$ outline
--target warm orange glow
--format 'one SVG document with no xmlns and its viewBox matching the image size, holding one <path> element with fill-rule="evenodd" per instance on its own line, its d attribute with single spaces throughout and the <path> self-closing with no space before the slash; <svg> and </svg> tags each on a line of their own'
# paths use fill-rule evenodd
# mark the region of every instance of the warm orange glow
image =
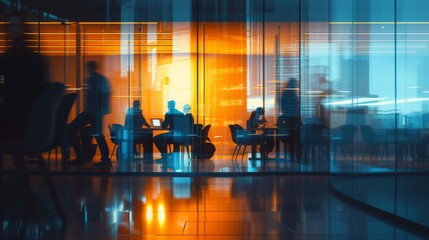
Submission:
<svg viewBox="0 0 429 240">
<path fill-rule="evenodd" d="M 162 26 L 155 22 L 88 22 L 72 23 L 50 22 L 37 24 L 29 23 L 34 30 L 29 34 L 32 48 L 51 58 L 52 71 L 55 81 L 64 81 L 73 88 L 77 87 L 76 78 L 82 83 L 85 78 L 84 60 L 97 60 L 100 65 L 100 71 L 110 79 L 112 88 L 112 98 L 111 113 L 105 117 L 106 134 L 108 124 L 115 123 L 124 124 L 126 110 L 135 99 L 140 100 L 145 118 L 162 117 L 167 110 L 167 101 L 175 99 L 177 109 L 182 110 L 183 104 L 191 104 L 191 112 L 199 123 L 212 125 L 209 136 L 217 147 L 218 154 L 222 151 L 222 146 L 231 146 L 231 139 L 227 125 L 235 122 L 244 126 L 250 112 L 255 106 L 264 104 L 262 97 L 266 93 L 267 115 L 273 118 L 268 120 L 273 124 L 275 112 L 275 96 L 278 90 L 275 86 L 278 80 L 275 75 L 276 37 L 280 37 L 279 51 L 282 58 L 299 56 L 298 42 L 299 36 L 298 23 L 264 23 L 265 32 L 263 37 L 260 23 L 256 22 L 251 24 L 244 22 L 210 22 L 198 25 L 193 22 L 163 22 Z M 0 35 L 0 46 L 8 46 L 4 35 Z M 153 217 L 153 211 L 148 207 L 147 216 Z M 263 76 L 263 61 L 266 61 L 266 72 Z M 0 47 L 0 53 L 7 48 Z M 33 31 L 39 27 L 40 33 Z M 263 89 L 262 82 L 266 83 Z"/>
<path fill-rule="evenodd" d="M 146 208 L 146 212 L 145 217 L 146 215 L 146 222 L 151 223 L 153 219 L 153 209 L 151 204 L 148 204 Z"/>
<path fill-rule="evenodd" d="M 156 214 L 157 225 L 162 226 L 165 224 L 166 218 L 165 206 L 163 203 L 159 203 L 156 207 L 156 211 L 154 211 L 152 204 L 147 204 L 145 214 L 145 219 L 148 224 L 150 224 L 152 223 L 154 219 L 154 215 Z"/>
<path fill-rule="evenodd" d="M 157 213 L 158 217 L 158 221 L 159 225 L 163 226 L 165 223 L 166 218 L 165 207 L 163 203 L 161 203 L 158 205 L 158 209 Z"/>
</svg>

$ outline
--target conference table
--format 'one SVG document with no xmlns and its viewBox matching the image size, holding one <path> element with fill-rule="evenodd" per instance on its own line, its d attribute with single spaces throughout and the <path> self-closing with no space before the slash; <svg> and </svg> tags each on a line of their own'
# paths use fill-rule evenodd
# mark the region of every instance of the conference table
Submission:
<svg viewBox="0 0 429 240">
<path fill-rule="evenodd" d="M 276 159 L 280 159 L 280 143 L 281 139 L 287 140 L 286 139 L 289 135 L 288 133 L 284 132 L 278 132 L 281 130 L 285 130 L 281 128 L 277 128 L 276 126 L 262 126 L 264 127 L 254 128 L 249 128 L 245 130 L 252 132 L 247 134 L 251 137 L 254 137 L 257 141 L 262 142 L 266 141 L 267 140 L 273 140 L 274 142 L 275 153 Z M 253 145 L 252 144 L 252 149 L 251 160 L 256 159 L 260 159 L 264 157 L 265 156 L 261 156 L 261 158 L 257 158 L 256 155 L 256 145 L 259 145 L 257 144 Z M 284 155 L 286 159 L 286 152 L 285 151 Z"/>
<path fill-rule="evenodd" d="M 135 146 L 135 139 L 145 139 L 143 140 L 149 144 L 144 145 L 143 152 L 144 156 L 144 160 L 153 161 L 153 152 L 154 154 L 153 143 L 154 133 L 156 132 L 163 133 L 171 130 L 168 128 L 163 129 L 159 127 L 152 127 L 148 128 L 137 128 L 131 129 L 127 128 L 123 128 L 118 131 L 118 140 L 117 159 L 120 161 L 129 161 L 135 159 L 135 154 L 134 150 Z M 187 141 L 188 142 L 192 141 L 188 139 L 193 139 L 201 137 L 200 135 L 190 133 L 186 134 L 182 134 L 179 131 L 171 133 L 171 141 L 178 144 L 183 144 L 188 145 Z"/>
<path fill-rule="evenodd" d="M 151 127 L 149 128 L 136 128 L 132 129 L 128 128 L 123 128 L 118 131 L 118 142 L 117 157 L 118 161 L 127 161 L 134 160 L 135 156 L 134 157 L 135 140 L 136 138 L 144 136 L 145 140 L 151 144 L 147 144 L 144 148 L 144 159 L 149 161 L 153 160 L 153 144 L 154 132 L 165 132 L 170 130 L 167 128 L 165 129 L 157 127 Z"/>
</svg>

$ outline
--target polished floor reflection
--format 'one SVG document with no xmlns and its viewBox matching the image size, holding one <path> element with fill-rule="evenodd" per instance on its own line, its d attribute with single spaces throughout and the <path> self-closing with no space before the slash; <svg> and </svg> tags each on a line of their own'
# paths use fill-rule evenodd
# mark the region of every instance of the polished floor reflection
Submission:
<svg viewBox="0 0 429 240">
<path fill-rule="evenodd" d="M 422 173 L 400 173 L 396 174 L 380 174 L 346 177 L 340 177 L 336 178 L 331 182 L 335 190 L 339 191 L 347 197 L 383 211 L 387 213 L 398 217 L 419 225 L 425 228 L 427 234 L 429 231 L 429 219 L 426 217 L 429 216 L 429 208 L 427 207 L 429 200 L 429 195 L 427 192 L 427 183 L 429 180 L 429 175 Z"/>
<path fill-rule="evenodd" d="M 38 216 L 36 221 L 29 213 L 28 204 L 14 176 L 8 173 L 4 178 L 2 193 L 3 218 L 2 239 L 189 239 L 418 239 L 420 238 L 351 207 L 332 196 L 328 190 L 329 177 L 324 175 L 316 176 L 264 176 L 242 177 L 207 177 L 203 176 L 183 177 L 103 176 L 74 175 L 68 176 L 55 176 L 54 179 L 67 220 L 66 224 L 61 224 L 47 192 L 43 179 L 37 175 L 30 176 L 31 185 L 35 192 L 36 205 Z"/>
<path fill-rule="evenodd" d="M 406 171 L 423 171 L 429 168 L 429 160 L 420 160 L 418 161 L 407 159 L 400 161 L 395 161 L 396 157 L 393 153 L 387 158 L 386 156 L 382 159 L 374 157 L 373 159 L 364 159 L 358 154 L 351 156 L 340 154 L 331 154 L 329 158 L 312 158 L 304 159 L 300 161 L 292 161 L 288 158 L 275 158 L 275 154 L 271 153 L 266 159 L 262 159 L 258 158 L 252 159 L 250 153 L 244 155 L 243 159 L 232 160 L 231 156 L 232 150 L 217 153 L 210 159 L 194 159 L 190 160 L 187 154 L 177 153 L 173 153 L 169 159 L 165 161 L 152 160 L 148 161 L 141 158 L 129 161 L 118 161 L 113 157 L 111 168 L 100 168 L 92 165 L 99 160 L 101 156 L 95 155 L 93 162 L 88 162 L 83 165 L 76 165 L 62 164 L 60 155 L 56 158 L 51 155 L 49 159 L 46 153 L 44 157 L 51 172 L 60 173 L 98 173 L 102 172 L 113 173 L 132 173 L 143 174 L 148 173 L 152 174 L 163 173 L 186 173 L 191 174 L 197 172 L 201 172 L 221 174 L 225 174 L 264 172 L 300 172 L 349 173 L 380 172 L 393 172 L 397 170 Z M 10 171 L 16 169 L 10 156 L 6 156 L 2 167 L 6 171 Z M 38 166 L 30 163 L 34 160 L 29 156 L 27 168 L 31 171 L 39 171 Z"/>
</svg>

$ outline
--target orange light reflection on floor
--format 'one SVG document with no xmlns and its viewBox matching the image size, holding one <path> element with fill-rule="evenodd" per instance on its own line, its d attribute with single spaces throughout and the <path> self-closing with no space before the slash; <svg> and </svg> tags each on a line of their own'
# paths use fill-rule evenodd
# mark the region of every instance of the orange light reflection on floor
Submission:
<svg viewBox="0 0 429 240">
<path fill-rule="evenodd" d="M 151 204 L 148 204 L 148 205 L 146 209 L 146 215 L 145 213 L 146 218 L 146 222 L 151 223 L 153 219 L 153 209 Z"/>
<path fill-rule="evenodd" d="M 158 209 L 157 213 L 158 217 L 158 222 L 160 226 L 163 226 L 165 222 L 166 218 L 165 208 L 164 203 L 163 205 L 162 203 L 158 205 Z"/>
</svg>

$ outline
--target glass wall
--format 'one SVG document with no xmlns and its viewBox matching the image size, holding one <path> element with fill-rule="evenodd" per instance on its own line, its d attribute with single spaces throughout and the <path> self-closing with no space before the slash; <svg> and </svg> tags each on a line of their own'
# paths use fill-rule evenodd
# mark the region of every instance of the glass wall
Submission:
<svg viewBox="0 0 429 240">
<path fill-rule="evenodd" d="M 193 168 L 200 160 L 184 161 L 179 165 L 182 171 L 247 172 L 268 172 L 315 171 L 342 173 L 385 172 L 427 170 L 427 165 L 421 160 L 426 158 L 427 99 L 426 74 L 427 24 L 423 10 L 429 6 L 421 1 L 414 0 L 412 4 L 394 0 L 371 1 L 266 0 L 262 1 L 251 0 L 235 1 L 181 0 L 177 1 L 164 1 L 156 7 L 144 1 L 132 1 L 128 4 L 113 5 L 102 20 L 76 15 L 79 21 L 36 9 L 29 11 L 34 19 L 28 23 L 33 29 L 31 47 L 48 58 L 51 81 L 64 82 L 71 90 L 81 93 L 71 115 L 70 120 L 83 110 L 84 102 L 83 84 L 87 74 L 84 62 L 92 60 L 99 62 L 101 73 L 109 78 L 112 89 L 111 110 L 105 119 L 104 135 L 110 138 L 109 124 L 124 124 L 127 110 L 135 100 L 140 100 L 143 114 L 148 122 L 153 118 L 164 118 L 168 100 L 175 100 L 177 109 L 182 111 L 185 104 L 190 104 L 195 123 L 211 126 L 208 137 L 216 147 L 215 155 L 206 161 L 208 167 Z M 281 103 L 282 95 L 290 79 L 298 79 L 297 93 L 300 122 L 299 127 L 300 139 L 294 140 L 301 150 L 300 161 L 291 161 L 291 145 L 283 145 L 283 140 L 290 141 L 291 129 L 286 129 L 283 136 L 276 123 L 282 114 Z M 237 144 L 233 140 L 229 126 L 235 123 L 247 129 L 249 116 L 259 107 L 264 108 L 267 125 L 258 130 L 250 129 L 250 134 L 263 135 L 253 140 L 255 157 L 249 145 L 242 159 L 241 151 L 236 160 L 231 160 Z M 163 169 L 156 165 L 148 171 L 175 171 L 176 167 Z M 161 157 L 158 149 L 153 145 L 153 158 Z M 6 34 L 1 43 L 3 52 L 7 47 Z M 108 139 L 110 151 L 115 145 Z M 266 148 L 267 155 L 259 153 Z M 156 130 L 154 136 L 164 132 Z"/>
<path fill-rule="evenodd" d="M 427 103 L 425 76 L 427 61 L 427 19 L 423 13 L 429 6 L 425 1 L 399 1 L 385 0 L 381 1 L 331 1 L 330 42 L 331 71 L 333 92 L 328 103 L 332 129 L 342 124 L 352 124 L 358 127 L 351 148 L 351 154 L 342 161 L 338 159 L 331 164 L 331 173 L 353 173 L 347 178 L 333 177 L 332 186 L 344 196 L 385 212 L 415 227 L 425 228 L 429 226 L 428 222 L 423 216 L 428 212 L 423 203 L 429 197 L 422 191 L 428 176 L 416 172 L 427 171 Z M 331 154 L 334 150 L 333 145 L 336 135 L 331 135 Z"/>
</svg>

